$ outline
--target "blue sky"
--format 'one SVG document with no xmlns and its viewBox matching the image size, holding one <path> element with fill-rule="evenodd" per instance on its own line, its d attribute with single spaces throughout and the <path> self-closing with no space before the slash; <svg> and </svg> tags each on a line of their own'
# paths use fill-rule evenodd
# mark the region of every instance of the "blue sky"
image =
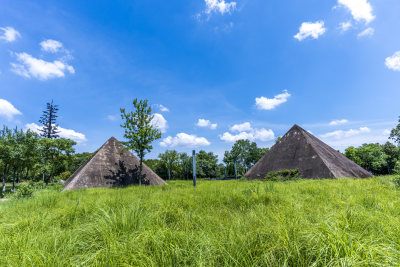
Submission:
<svg viewBox="0 0 400 267">
<path fill-rule="evenodd" d="M 164 131 L 162 139 L 154 143 L 154 150 L 147 158 L 154 158 L 166 149 L 185 151 L 204 149 L 222 155 L 239 137 L 255 141 L 262 147 L 270 146 L 294 124 L 298 124 L 337 149 L 369 142 L 386 142 L 389 129 L 394 127 L 400 112 L 400 34 L 400 2 L 396 0 L 267 1 L 263 0 L 121 1 L 24 1 L 0 0 L 0 124 L 34 129 L 47 102 L 53 100 L 60 106 L 59 121 L 63 135 L 78 140 L 77 151 L 94 151 L 112 135 L 121 140 L 123 133 L 120 124 L 119 107 L 130 108 L 133 98 L 148 99 L 152 103 L 159 127 Z"/>
</svg>

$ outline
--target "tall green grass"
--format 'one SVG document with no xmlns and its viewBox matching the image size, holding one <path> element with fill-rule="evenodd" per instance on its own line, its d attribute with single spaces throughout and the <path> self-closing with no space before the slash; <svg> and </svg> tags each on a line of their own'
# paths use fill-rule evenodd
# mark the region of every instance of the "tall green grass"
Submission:
<svg viewBox="0 0 400 267">
<path fill-rule="evenodd" d="M 85 266 L 89 265 L 104 266 L 313 266 L 333 266 L 398 265 L 400 261 L 400 209 L 399 192 L 390 181 L 391 177 L 369 179 L 307 180 L 288 182 L 247 181 L 200 181 L 195 189 L 190 182 L 171 181 L 169 186 L 149 187 L 132 187 L 120 189 L 93 189 L 68 192 L 44 191 L 37 192 L 31 199 L 12 199 L 0 203 L 0 266 Z"/>
</svg>

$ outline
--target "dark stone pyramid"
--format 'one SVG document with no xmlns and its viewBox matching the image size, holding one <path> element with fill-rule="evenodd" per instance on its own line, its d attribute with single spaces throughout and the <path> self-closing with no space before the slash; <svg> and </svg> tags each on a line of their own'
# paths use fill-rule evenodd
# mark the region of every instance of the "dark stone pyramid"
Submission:
<svg viewBox="0 0 400 267">
<path fill-rule="evenodd" d="M 138 183 L 139 171 L 139 159 L 128 150 L 123 150 L 123 145 L 119 143 L 117 139 L 112 136 L 102 147 L 67 180 L 63 190 L 73 190 L 82 188 L 101 187 L 110 187 L 125 186 Z M 143 164 L 142 178 L 142 184 L 149 185 L 166 185 L 166 182 L 153 172 L 150 168 Z"/>
<path fill-rule="evenodd" d="M 267 173 L 284 169 L 298 169 L 302 177 L 314 179 L 319 178 L 330 178 L 347 177 L 364 178 L 371 177 L 370 173 L 355 163 L 314 136 L 297 125 L 295 125 L 244 175 L 249 179 L 264 179 Z"/>
</svg>

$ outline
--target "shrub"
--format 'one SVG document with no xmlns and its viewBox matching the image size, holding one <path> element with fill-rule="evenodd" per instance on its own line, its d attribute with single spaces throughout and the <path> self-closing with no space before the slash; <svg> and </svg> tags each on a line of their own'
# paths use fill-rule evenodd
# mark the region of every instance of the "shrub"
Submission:
<svg viewBox="0 0 400 267">
<path fill-rule="evenodd" d="M 0 187 L 0 199 L 3 198 L 4 198 L 4 193 Z"/>
<path fill-rule="evenodd" d="M 265 177 L 265 179 L 271 181 L 284 181 L 295 180 L 299 178 L 299 173 L 298 169 L 291 170 L 289 169 L 284 169 L 279 171 L 269 172 Z"/>
<path fill-rule="evenodd" d="M 31 183 L 30 186 L 36 190 L 46 189 L 44 188 L 46 188 L 46 183 L 41 180 L 42 181 L 34 182 L 36 183 Z"/>
<path fill-rule="evenodd" d="M 400 176 L 400 160 L 398 161 L 397 161 L 393 170 L 393 174 L 399 174 Z"/>
<path fill-rule="evenodd" d="M 396 187 L 400 187 L 400 175 L 395 175 L 397 176 L 394 176 L 393 180 L 392 180 Z"/>
<path fill-rule="evenodd" d="M 25 184 L 22 184 L 17 190 L 14 196 L 16 198 L 28 198 L 32 196 L 33 194 L 34 189 L 30 186 Z"/>
<path fill-rule="evenodd" d="M 71 173 L 72 172 L 67 171 L 66 172 L 62 172 L 59 176 L 59 179 L 57 180 L 61 180 L 66 181 L 69 177 L 70 179 Z"/>
</svg>

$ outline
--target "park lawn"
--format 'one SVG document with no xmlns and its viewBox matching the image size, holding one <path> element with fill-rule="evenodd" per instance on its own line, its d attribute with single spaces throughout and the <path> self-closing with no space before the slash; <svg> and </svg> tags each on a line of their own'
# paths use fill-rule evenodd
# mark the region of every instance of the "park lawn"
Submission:
<svg viewBox="0 0 400 267">
<path fill-rule="evenodd" d="M 236 180 L 230 181 L 200 181 L 195 189 L 190 181 L 169 181 L 169 186 L 145 187 L 136 186 L 114 189 L 95 189 L 61 192 L 54 190 L 39 190 L 31 199 L 16 199 L 0 202 L 0 266 L 66 266 L 70 265 L 125 266 L 270 266 L 284 265 L 291 266 L 353 265 L 357 266 L 374 265 L 398 265 L 400 261 L 400 192 L 391 182 L 392 176 L 363 179 L 307 180 L 280 182 Z"/>
</svg>

